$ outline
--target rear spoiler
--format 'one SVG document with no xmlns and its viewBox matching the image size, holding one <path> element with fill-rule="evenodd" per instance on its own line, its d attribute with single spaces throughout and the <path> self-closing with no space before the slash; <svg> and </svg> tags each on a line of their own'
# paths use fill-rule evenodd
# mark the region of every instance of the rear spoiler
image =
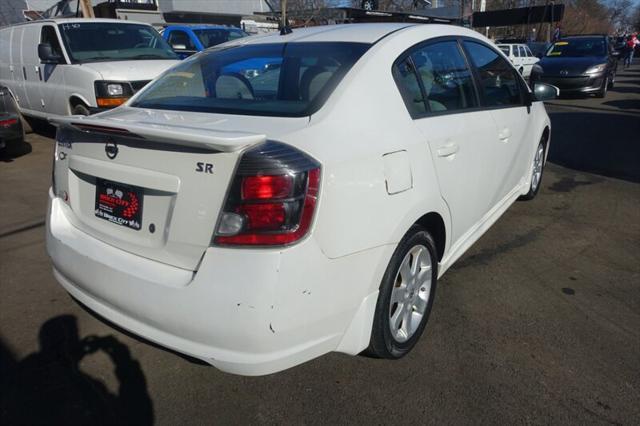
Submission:
<svg viewBox="0 0 640 426">
<path fill-rule="evenodd" d="M 49 118 L 50 123 L 56 126 L 70 126 L 84 132 L 95 133 L 147 140 L 155 142 L 209 149 L 213 151 L 231 152 L 240 150 L 246 147 L 258 144 L 266 141 L 266 135 L 241 131 L 231 131 L 199 128 L 181 125 L 138 122 L 134 123 L 126 122 L 120 122 L 114 123 L 110 120 L 81 116 L 69 116 L 61 117 Z"/>
</svg>

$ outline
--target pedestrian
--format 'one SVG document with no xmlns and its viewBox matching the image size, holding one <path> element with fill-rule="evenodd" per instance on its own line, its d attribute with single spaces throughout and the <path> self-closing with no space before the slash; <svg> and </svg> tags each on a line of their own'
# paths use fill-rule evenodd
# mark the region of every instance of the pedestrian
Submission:
<svg viewBox="0 0 640 426">
<path fill-rule="evenodd" d="M 624 55 L 623 54 L 624 60 L 623 64 L 624 68 L 629 68 L 633 62 L 634 51 L 636 44 L 634 41 L 633 36 L 628 36 L 624 46 L 624 51 L 623 49 Z M 637 37 L 636 40 L 637 42 Z"/>
</svg>

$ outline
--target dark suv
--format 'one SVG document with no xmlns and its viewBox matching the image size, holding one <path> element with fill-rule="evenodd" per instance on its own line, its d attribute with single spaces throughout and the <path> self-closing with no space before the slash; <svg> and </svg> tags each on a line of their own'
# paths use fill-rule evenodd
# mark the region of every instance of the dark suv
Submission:
<svg viewBox="0 0 640 426">
<path fill-rule="evenodd" d="M 561 89 L 561 94 L 569 94 L 573 93 L 594 94 L 599 97 L 605 97 L 607 90 L 613 87 L 615 80 L 617 65 L 617 58 L 613 48 L 607 36 L 603 35 L 589 35 L 587 36 L 570 36 L 557 41 L 550 47 L 542 58 L 538 65 L 542 68 L 540 77 L 543 82 L 556 86 Z"/>
</svg>

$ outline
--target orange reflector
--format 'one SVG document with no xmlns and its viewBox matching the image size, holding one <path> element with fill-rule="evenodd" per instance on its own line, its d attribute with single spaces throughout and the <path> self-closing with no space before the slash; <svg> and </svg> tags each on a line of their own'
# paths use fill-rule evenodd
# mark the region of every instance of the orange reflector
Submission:
<svg viewBox="0 0 640 426">
<path fill-rule="evenodd" d="M 119 97 L 117 98 L 97 98 L 97 105 L 100 107 L 115 107 L 121 105 L 129 99 L 125 97 Z"/>
</svg>

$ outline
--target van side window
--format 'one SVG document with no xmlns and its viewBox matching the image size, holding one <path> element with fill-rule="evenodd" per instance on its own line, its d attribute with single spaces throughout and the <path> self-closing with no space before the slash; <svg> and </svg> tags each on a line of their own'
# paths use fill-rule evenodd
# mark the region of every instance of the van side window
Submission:
<svg viewBox="0 0 640 426">
<path fill-rule="evenodd" d="M 197 50 L 191 38 L 186 32 L 179 30 L 172 30 L 168 37 L 168 41 L 171 46 L 178 45 L 184 45 L 186 48 L 186 50 Z"/>
<path fill-rule="evenodd" d="M 431 112 L 454 111 L 476 107 L 477 103 L 473 83 L 473 77 L 463 57 L 457 42 L 452 40 L 429 44 L 413 52 L 411 57 L 425 92 L 428 106 Z"/>
<path fill-rule="evenodd" d="M 50 44 L 53 52 L 61 57 L 63 57 L 61 46 L 57 35 L 53 26 L 46 25 L 42 27 L 41 33 L 41 37 L 40 42 L 42 43 L 46 43 Z"/>
<path fill-rule="evenodd" d="M 392 69 L 392 73 L 406 106 L 410 114 L 414 118 L 427 112 L 420 85 L 412 63 L 408 57 L 394 64 Z"/>
<path fill-rule="evenodd" d="M 479 43 L 465 40 L 464 45 L 472 62 L 478 70 L 483 97 L 484 106 L 501 106 L 522 105 L 521 87 L 518 78 L 516 70 L 499 55 L 489 47 Z"/>
</svg>

